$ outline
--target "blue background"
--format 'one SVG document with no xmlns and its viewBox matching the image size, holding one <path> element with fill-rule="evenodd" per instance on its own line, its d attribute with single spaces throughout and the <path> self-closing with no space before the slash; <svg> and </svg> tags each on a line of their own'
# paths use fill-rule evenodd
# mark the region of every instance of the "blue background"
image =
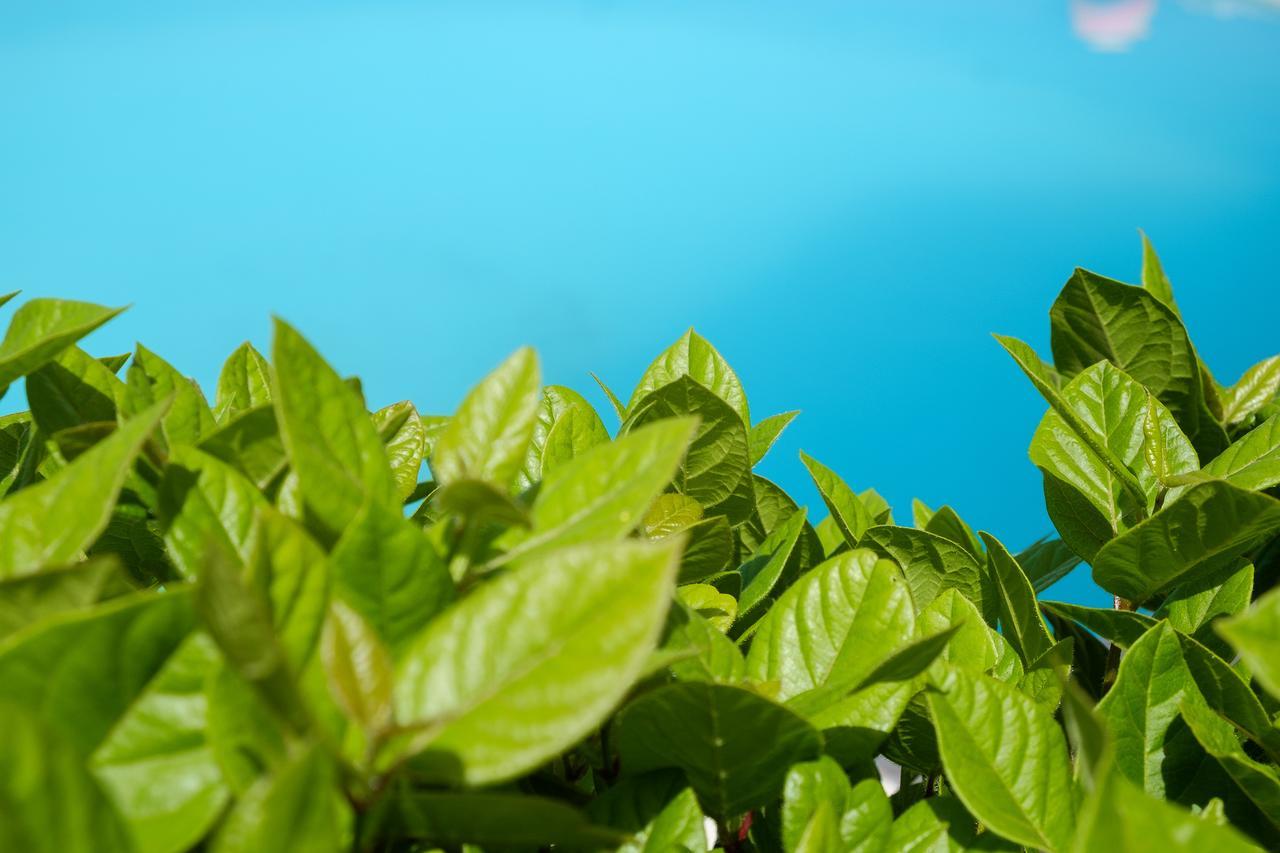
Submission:
<svg viewBox="0 0 1280 853">
<path fill-rule="evenodd" d="M 427 412 L 451 411 L 467 387 L 520 343 L 540 349 L 546 380 L 580 387 L 603 406 L 586 373 L 595 369 L 624 396 L 652 357 L 691 324 L 719 347 L 744 379 L 754 415 L 803 409 L 761 471 L 818 506 L 795 455 L 802 446 L 859 487 L 878 487 L 908 519 L 910 497 L 951 505 L 1016 548 L 1050 530 L 1026 447 L 1044 406 L 987 333 L 1015 333 L 1047 352 L 1047 307 L 1076 263 L 1130 281 L 1138 276 L 1140 226 L 1158 245 L 1198 347 L 1223 382 L 1280 348 L 1280 22 L 1262 3 L 1088 2 L 640 2 L 215 2 L 117 3 L 5 3 L 0 9 L 0 288 L 136 306 L 89 341 L 96 353 L 126 351 L 138 337 L 211 390 L 222 358 L 246 336 L 265 349 L 272 311 L 298 325 L 342 371 L 361 374 L 372 405 L 409 397 Z M 1054 595 L 1099 604 L 1106 598 L 1078 571 Z"/>
</svg>

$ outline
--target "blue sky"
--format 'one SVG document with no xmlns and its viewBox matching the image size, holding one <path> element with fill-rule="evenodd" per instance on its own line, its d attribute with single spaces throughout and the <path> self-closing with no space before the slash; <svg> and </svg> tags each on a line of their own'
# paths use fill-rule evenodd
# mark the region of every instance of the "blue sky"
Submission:
<svg viewBox="0 0 1280 853">
<path fill-rule="evenodd" d="M 450 411 L 469 385 L 521 343 L 539 348 L 547 380 L 593 392 L 586 371 L 596 370 L 624 396 L 652 357 L 691 324 L 713 341 L 744 378 L 754 414 L 803 409 L 762 471 L 816 505 L 795 454 L 802 447 L 860 487 L 876 486 L 908 517 L 910 497 L 945 503 L 1016 548 L 1050 530 L 1026 446 L 1044 407 L 988 333 L 1015 333 L 1047 352 L 1047 308 L 1075 264 L 1133 281 L 1142 226 L 1160 248 L 1198 347 L 1222 380 L 1279 349 L 1280 281 L 1280 16 L 1213 14 L 1196 4 L 1169 2 L 585 2 L 216 2 L 6 4 L 0 19 L 0 274 L 4 288 L 135 306 L 89 342 L 96 352 L 126 351 L 139 338 L 210 388 L 223 357 L 245 337 L 265 347 L 272 312 L 293 321 L 343 371 L 361 374 L 373 405 L 409 397 L 426 411 Z M 1103 6 L 1144 30 L 1124 51 L 1101 51 L 1080 37 L 1081 13 Z M 1102 602 L 1085 577 L 1073 576 L 1058 595 Z"/>
</svg>

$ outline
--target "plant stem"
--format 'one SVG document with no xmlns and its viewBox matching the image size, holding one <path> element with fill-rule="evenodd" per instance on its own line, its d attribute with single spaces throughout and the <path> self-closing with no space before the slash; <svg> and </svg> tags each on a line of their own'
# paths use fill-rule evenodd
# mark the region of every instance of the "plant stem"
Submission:
<svg viewBox="0 0 1280 853">
<path fill-rule="evenodd" d="M 1116 679 L 1122 654 L 1121 647 L 1112 641 L 1109 648 L 1102 686 L 1103 696 L 1107 693 Z M 1132 611 L 1136 609 L 1134 603 L 1115 595 L 1113 609 L 1120 611 Z"/>
</svg>

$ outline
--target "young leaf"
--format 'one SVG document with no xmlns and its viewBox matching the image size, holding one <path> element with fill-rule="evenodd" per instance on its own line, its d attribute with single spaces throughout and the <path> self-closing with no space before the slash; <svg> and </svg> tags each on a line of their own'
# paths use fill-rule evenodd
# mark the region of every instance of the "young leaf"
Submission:
<svg viewBox="0 0 1280 853">
<path fill-rule="evenodd" d="M 629 688 L 655 646 L 672 594 L 680 544 L 678 540 L 658 543 L 606 543 L 576 546 L 535 558 L 483 586 L 431 622 L 406 650 L 397 669 L 395 703 L 397 719 L 404 725 L 427 725 L 423 738 L 413 744 L 415 769 L 427 777 L 475 785 L 488 784 L 517 776 L 580 739 L 608 713 Z"/>
<path fill-rule="evenodd" d="M 767 454 L 783 431 L 796 416 L 800 414 L 799 409 L 770 416 L 752 426 L 749 432 L 749 438 L 752 468 L 760 463 Z"/>
<path fill-rule="evenodd" d="M 720 398 L 736 412 L 745 426 L 751 424 L 745 393 L 736 374 L 715 348 L 690 328 L 685 334 L 651 363 L 636 386 L 626 410 L 628 416 L 633 414 L 643 399 L 652 392 L 684 377 L 688 377 Z"/>
<path fill-rule="evenodd" d="M 282 437 L 310 519 L 328 544 L 333 542 L 366 502 L 381 503 L 389 507 L 399 507 L 384 445 L 360 398 L 293 327 L 276 319 L 272 352 L 277 379 L 273 402 Z"/>
<path fill-rule="evenodd" d="M 1141 276 L 1142 287 L 1173 312 L 1177 316 L 1181 315 L 1175 301 L 1170 281 L 1164 271 L 1159 258 L 1145 232 L 1140 232 L 1143 248 L 1143 256 Z"/>
<path fill-rule="evenodd" d="M 1221 481 L 1212 481 L 1194 485 L 1179 500 L 1105 545 L 1093 561 L 1093 579 L 1106 590 L 1131 601 L 1142 602 L 1154 594 L 1180 583 L 1188 583 L 1218 570 L 1280 530 L 1280 501 L 1263 494 L 1248 492 Z"/>
<path fill-rule="evenodd" d="M 278 425 L 274 407 L 266 406 L 244 411 L 230 418 L 221 426 L 202 438 L 197 448 L 233 466 L 266 493 L 288 468 L 288 460 Z"/>
<path fill-rule="evenodd" d="M 594 373 L 590 373 L 590 375 L 607 398 L 617 417 L 620 422 L 625 421 L 627 413 L 626 407 L 624 406 L 616 395 L 600 377 Z"/>
<path fill-rule="evenodd" d="M 109 521 L 116 498 L 143 444 L 156 427 L 167 406 L 162 402 L 122 424 L 115 432 L 44 482 L 28 487 L 0 502 L 0 579 L 31 573 L 43 567 L 71 561 L 101 533 Z"/>
<path fill-rule="evenodd" d="M 856 550 L 831 559 L 805 575 L 783 594 L 760 622 L 747 656 L 748 676 L 758 682 L 779 682 L 778 699 L 785 700 L 816 688 L 825 688 L 839 696 L 841 689 L 847 692 L 913 637 L 915 616 L 910 595 L 897 567 L 868 550 Z"/>
<path fill-rule="evenodd" d="M 973 604 L 956 590 L 948 588 L 921 611 L 917 619 L 917 631 L 922 636 L 935 636 L 954 628 L 956 632 L 947 642 L 945 648 L 939 653 L 939 659 L 977 673 L 989 672 L 997 663 L 998 652 L 992 632 L 984 622 L 980 613 Z"/>
<path fill-rule="evenodd" d="M 1269 418 L 1226 449 L 1202 468 L 1200 473 L 1205 476 L 1224 480 L 1240 488 L 1250 490 L 1261 490 L 1280 483 L 1280 414 Z M 1170 489 L 1165 503 L 1173 502 L 1185 491 L 1187 487 L 1178 487 Z"/>
<path fill-rule="evenodd" d="M 541 395 L 538 359 L 531 349 L 523 348 L 513 354 L 469 392 L 454 416 L 445 427 L 435 448 L 431 463 L 434 476 L 441 483 L 467 478 L 489 481 L 503 490 L 512 483 L 523 462 L 536 422 Z"/>
<path fill-rule="evenodd" d="M 532 531 L 507 555 L 509 559 L 557 547 L 595 540 L 615 539 L 626 535 L 640 523 L 646 510 L 670 482 L 682 459 L 696 425 L 690 418 L 666 419 L 632 431 L 613 442 L 601 445 L 549 473 L 542 483 L 531 511 Z"/>
<path fill-rule="evenodd" d="M 938 685 L 939 692 L 928 692 L 928 706 L 937 730 L 939 747 L 949 783 L 967 808 L 992 830 L 1016 842 L 1048 851 L 1064 849 L 1074 829 L 1074 801 L 1067 748 L 1060 729 L 1045 710 L 1015 689 L 986 676 L 974 676 L 953 667 Z"/>
<path fill-rule="evenodd" d="M 389 654 L 378 637 L 357 612 L 339 601 L 331 602 L 322 640 L 321 651 L 330 692 L 349 718 L 357 723 L 370 735 L 376 735 L 386 730 L 392 721 L 392 663 Z"/>
<path fill-rule="evenodd" d="M 0 397 L 13 381 L 29 374 L 54 357 L 60 352 L 123 311 L 123 307 L 114 309 L 88 303 L 65 300 L 39 298 L 30 300 L 16 311 L 0 345 Z"/>
<path fill-rule="evenodd" d="M 571 406 L 558 417 L 547 435 L 541 458 L 541 469 L 544 476 L 600 445 L 607 444 L 610 439 L 597 413 L 585 403 Z"/>
<path fill-rule="evenodd" d="M 691 682 L 658 687 L 630 704 L 619 717 L 619 749 L 628 772 L 641 772 L 666 767 L 682 768 L 707 814 L 720 818 L 733 817 L 767 802 L 781 791 L 789 767 L 795 762 L 816 758 L 822 745 L 817 731 L 792 712 L 747 690 L 731 686 Z"/>
<path fill-rule="evenodd" d="M 407 499 L 417 487 L 419 472 L 426 453 L 426 429 L 417 411 L 409 401 L 402 401 L 374 412 L 372 418 L 385 445 L 392 474 L 399 495 L 402 500 Z"/>
<path fill-rule="evenodd" d="M 746 678 L 746 662 L 737 645 L 720 630 L 688 604 L 679 601 L 669 615 L 667 633 L 658 654 L 668 653 L 682 656 L 670 665 L 672 676 L 681 681 L 706 681 L 729 684 L 738 684 Z"/>
<path fill-rule="evenodd" d="M 136 414 L 162 400 L 171 399 L 171 403 L 161 422 L 161 431 L 170 446 L 182 444 L 194 445 L 203 436 L 213 431 L 216 426 L 212 412 L 199 389 L 192 380 L 184 376 L 165 360 L 139 344 L 127 373 L 127 385 L 124 395 L 124 410 L 128 415 Z"/>
<path fill-rule="evenodd" d="M 40 707 L 0 701 L 0 802 L 4 803 L 0 832 L 0 849 L 28 853 L 134 853 L 135 848 L 115 808 L 86 769 L 80 752 L 41 719 Z"/>
<path fill-rule="evenodd" d="M 847 767 L 872 759 L 877 750 L 898 724 L 908 705 L 919 691 L 919 679 L 898 682 L 877 682 L 831 702 L 831 697 L 822 690 L 796 696 L 789 704 L 792 709 L 805 714 L 808 720 L 822 732 L 826 751 Z M 801 708 L 815 698 L 817 707 Z"/>
<path fill-rule="evenodd" d="M 873 524 L 873 519 L 855 492 L 832 470 L 801 451 L 800 457 L 816 486 L 833 519 L 850 547 L 857 547 L 863 535 Z"/>
<path fill-rule="evenodd" d="M 588 401 L 576 391 L 560 385 L 547 385 L 542 390 L 542 397 L 522 468 L 517 479 L 517 485 L 523 491 L 542 479 L 548 439 L 560 420 L 567 418 L 574 422 L 559 429 L 562 435 L 557 437 L 557 442 L 561 447 L 551 452 L 554 462 L 564 461 L 560 458 L 567 450 L 570 458 L 575 450 L 584 449 L 609 440 L 609 435 L 598 415 Z"/>
<path fill-rule="evenodd" d="M 780 579 L 790 560 L 806 522 L 806 511 L 800 508 L 785 522 L 776 527 L 739 570 L 743 577 L 744 588 L 739 598 L 740 612 L 745 616 L 750 615 L 765 603 Z"/>
<path fill-rule="evenodd" d="M 1220 645 L 1221 641 L 1208 629 L 1208 623 L 1220 617 L 1235 615 L 1246 609 L 1252 598 L 1254 571 L 1252 563 L 1244 562 L 1238 565 L 1228 565 L 1224 572 L 1204 578 L 1197 582 L 1179 585 L 1172 590 L 1155 614 L 1157 618 L 1166 618 L 1175 629 L 1182 633 L 1192 635 L 1211 646 Z"/>
<path fill-rule="evenodd" d="M 788 773 L 784 784 L 781 819 L 783 844 L 786 850 L 800 849 L 801 839 L 814 816 L 823 805 L 830 807 L 836 822 L 837 832 L 836 845 L 832 848 L 844 851 L 874 851 L 884 849 L 891 831 L 892 810 L 879 779 L 866 779 L 853 786 L 839 765 L 829 756 L 814 761 L 794 764 Z"/>
<path fill-rule="evenodd" d="M 1242 422 L 1275 398 L 1280 390 L 1280 354 L 1264 360 L 1248 369 L 1234 385 L 1224 391 L 1222 398 L 1223 413 L 1222 422 L 1228 425 L 1234 425 Z"/>
<path fill-rule="evenodd" d="M 1045 456 L 1051 456 L 1053 448 L 1062 445 L 1068 457 L 1073 451 L 1066 437 L 1068 433 L 1078 440 L 1089 452 L 1090 457 L 1107 469 L 1119 485 L 1139 507 L 1146 504 L 1146 494 L 1141 484 L 1122 459 L 1118 459 L 1098 434 L 1062 394 L 1056 382 L 1057 378 L 1028 345 L 1014 338 L 996 335 L 997 340 L 1013 358 L 1048 403 L 1057 420 L 1044 419 L 1041 424 L 1045 436 L 1037 435 L 1041 445 L 1047 447 Z"/>
<path fill-rule="evenodd" d="M 918 499 L 913 499 L 912 505 L 913 517 L 913 525 L 917 528 L 922 530 L 925 529 L 935 513 L 935 511 Z"/>
<path fill-rule="evenodd" d="M 270 367 L 266 359 L 250 343 L 244 342 L 230 355 L 224 364 L 218 379 L 215 398 L 215 418 L 220 423 L 225 423 L 235 416 L 248 410 L 270 405 L 272 401 Z"/>
</svg>

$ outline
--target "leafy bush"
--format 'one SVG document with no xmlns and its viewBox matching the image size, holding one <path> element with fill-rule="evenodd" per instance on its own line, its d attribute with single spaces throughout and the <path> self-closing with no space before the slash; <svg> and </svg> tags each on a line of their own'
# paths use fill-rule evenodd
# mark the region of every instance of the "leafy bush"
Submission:
<svg viewBox="0 0 1280 853">
<path fill-rule="evenodd" d="M 1141 288 L 1076 270 L 1051 309 L 1052 365 L 1014 338 L 998 338 L 1049 405 L 1029 447 L 1058 536 L 1014 553 L 989 533 L 974 533 L 953 509 L 914 505 L 907 527 L 874 490 L 858 492 L 818 460 L 801 455 L 829 514 L 816 524 L 782 489 L 751 471 L 796 413 L 753 420 L 739 379 L 712 346 L 691 330 L 653 362 L 626 403 L 608 393 L 621 425 L 614 436 L 580 393 L 540 383 L 536 355 L 520 349 L 475 387 L 451 417 L 421 415 L 408 401 L 369 413 L 356 380 L 341 378 L 290 325 L 276 323 L 270 361 L 246 343 L 226 361 L 212 408 L 195 384 L 141 345 L 130 357 L 92 358 L 75 343 L 118 312 L 89 304 L 37 299 L 20 307 L 0 348 L 0 386 L 24 377 L 30 410 L 0 420 L 0 849 L 18 851 L 482 850 L 707 850 L 707 817 L 725 850 L 1239 850 L 1280 845 L 1280 591 L 1273 590 L 1280 570 L 1280 356 L 1260 363 L 1228 389 L 1215 382 L 1188 338 L 1160 264 L 1148 247 Z M 1036 599 L 1082 560 L 1117 601 L 1109 610 Z M 903 786 L 887 796 L 873 760 L 882 755 L 902 766 Z"/>
</svg>

